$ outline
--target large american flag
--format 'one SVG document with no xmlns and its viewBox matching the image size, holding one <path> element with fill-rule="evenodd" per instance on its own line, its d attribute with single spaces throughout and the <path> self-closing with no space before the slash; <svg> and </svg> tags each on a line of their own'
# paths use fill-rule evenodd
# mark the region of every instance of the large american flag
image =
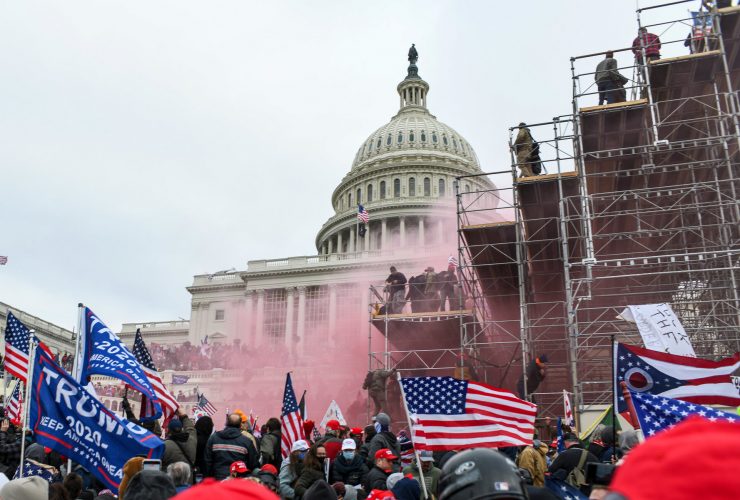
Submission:
<svg viewBox="0 0 740 500">
<path fill-rule="evenodd" d="M 369 215 L 366 209 L 365 209 L 362 204 L 358 205 L 358 213 L 357 217 L 359 221 L 365 224 L 369 223 Z"/>
<path fill-rule="evenodd" d="M 29 359 L 29 348 L 30 330 L 22 323 L 8 310 L 6 325 L 5 336 L 5 371 L 25 382 Z"/>
<path fill-rule="evenodd" d="M 684 401 L 672 399 L 649 393 L 639 393 L 630 391 L 636 413 L 645 437 L 648 438 L 667 428 L 671 428 L 678 423 L 692 415 L 697 415 L 713 422 L 722 421 L 740 424 L 740 416 L 720 411 L 710 407 Z"/>
<path fill-rule="evenodd" d="M 212 416 L 216 414 L 217 410 L 215 406 L 206 398 L 204 394 L 200 394 L 198 402 L 197 407 L 202 409 L 207 415 Z"/>
<path fill-rule="evenodd" d="M 415 377 L 400 379 L 413 428 L 413 441 L 417 449 L 438 450 L 447 450 L 486 447 L 498 447 L 531 445 L 533 440 L 536 405 L 518 398 L 513 393 L 477 382 L 461 380 L 450 377 Z"/>
<path fill-rule="evenodd" d="M 179 406 L 175 398 L 167 389 L 158 373 L 148 350 L 139 329 L 138 328 L 135 337 L 133 353 L 139 363 L 142 367 L 160 403 L 165 420 L 173 414 Z M 145 396 L 142 400 L 142 408 L 143 416 L 149 416 Z"/>
<path fill-rule="evenodd" d="M 5 408 L 6 412 L 6 417 L 12 422 L 20 422 L 21 412 L 22 399 L 20 387 L 20 381 L 17 381 L 9 401 Z"/>
<path fill-rule="evenodd" d="M 281 415 L 282 432 L 281 447 L 282 458 L 287 457 L 290 453 L 292 445 L 295 441 L 305 439 L 303 421 L 294 391 L 290 374 L 288 373 L 286 379 Z"/>
<path fill-rule="evenodd" d="M 6 256 L 0 256 L 0 265 L 6 265 L 8 261 L 8 257 Z"/>
</svg>

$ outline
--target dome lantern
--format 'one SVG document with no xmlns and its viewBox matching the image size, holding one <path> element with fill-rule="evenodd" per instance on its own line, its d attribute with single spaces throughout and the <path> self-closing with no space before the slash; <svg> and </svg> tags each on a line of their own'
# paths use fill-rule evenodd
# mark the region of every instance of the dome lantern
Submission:
<svg viewBox="0 0 740 500">
<path fill-rule="evenodd" d="M 409 65 L 406 78 L 402 82 L 398 84 L 397 88 L 400 98 L 400 112 L 407 110 L 427 110 L 427 96 L 429 89 L 429 84 L 418 75 L 418 68 L 415 63 L 418 59 L 418 53 L 415 48 L 415 44 L 412 44 L 408 55 Z"/>
</svg>

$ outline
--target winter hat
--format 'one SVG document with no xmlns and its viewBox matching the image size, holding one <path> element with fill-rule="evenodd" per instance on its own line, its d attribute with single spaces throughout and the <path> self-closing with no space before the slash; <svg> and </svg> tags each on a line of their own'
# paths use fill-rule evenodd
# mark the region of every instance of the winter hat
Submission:
<svg viewBox="0 0 740 500">
<path fill-rule="evenodd" d="M 339 421 L 334 419 L 330 420 L 326 423 L 326 428 L 327 430 L 336 431 L 340 429 L 341 425 Z"/>
<path fill-rule="evenodd" d="M 395 486 L 397 482 L 404 478 L 404 474 L 400 472 L 396 472 L 389 475 L 386 480 L 386 486 L 388 490 L 392 490 L 394 486 Z"/>
<path fill-rule="evenodd" d="M 420 484 L 414 479 L 406 477 L 402 477 L 391 489 L 391 490 L 397 500 L 419 500 L 421 493 Z"/>
<path fill-rule="evenodd" d="M 142 457 L 133 457 L 124 464 L 123 471 L 123 477 L 120 483 L 119 488 L 119 497 L 123 498 L 129 482 L 133 476 L 142 470 L 144 458 Z M 0 497 L 2 497 L 1 492 Z"/>
<path fill-rule="evenodd" d="M 376 417 L 376 421 L 382 428 L 387 429 L 390 425 L 390 417 L 385 413 L 378 413 Z"/>
<path fill-rule="evenodd" d="M 355 450 L 356 448 L 356 442 L 352 439 L 344 439 L 342 443 L 342 450 Z"/>
<path fill-rule="evenodd" d="M 177 494 L 177 492 L 173 481 L 167 474 L 158 470 L 142 470 L 131 479 L 126 490 L 125 496 L 126 500 L 165 500 L 171 498 Z"/>
<path fill-rule="evenodd" d="M 623 495 L 632 500 L 642 500 L 660 498 L 670 498 L 674 500 L 684 500 L 700 498 L 710 500 L 716 499 L 735 498 L 740 490 L 740 475 L 736 474 L 740 467 L 740 456 L 732 450 L 740 450 L 740 424 L 736 418 L 734 424 L 726 420 L 713 422 L 697 416 L 692 416 L 668 430 L 660 432 L 634 448 L 621 466 L 616 471 L 609 489 Z"/>
<path fill-rule="evenodd" d="M 4 485 L 0 493 L 0 497 L 4 500 L 47 500 L 49 493 L 49 482 L 37 476 L 31 476 L 12 480 Z"/>
<path fill-rule="evenodd" d="M 337 494 L 334 488 L 331 487 L 325 480 L 321 479 L 313 483 L 305 492 L 301 498 L 304 500 L 337 500 Z"/>
<path fill-rule="evenodd" d="M 346 487 L 344 483 L 342 482 L 336 482 L 332 485 L 338 497 L 339 496 L 344 496 L 346 493 Z"/>
<path fill-rule="evenodd" d="M 169 423 L 168 426 L 168 430 L 171 432 L 179 432 L 182 430 L 183 426 L 182 421 L 178 418 L 172 418 Z"/>
<path fill-rule="evenodd" d="M 264 486 L 253 481 L 243 480 L 232 480 L 222 482 L 209 478 L 198 484 L 198 485 L 191 487 L 174 497 L 172 497 L 178 500 L 201 500 L 204 498 L 211 500 L 280 500 L 277 495 Z"/>
</svg>

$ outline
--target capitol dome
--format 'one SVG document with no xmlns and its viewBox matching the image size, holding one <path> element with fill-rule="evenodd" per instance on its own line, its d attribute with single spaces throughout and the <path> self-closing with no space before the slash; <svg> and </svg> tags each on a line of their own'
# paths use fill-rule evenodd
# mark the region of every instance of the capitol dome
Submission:
<svg viewBox="0 0 740 500">
<path fill-rule="evenodd" d="M 413 243 L 425 245 L 445 244 L 456 235 L 450 221 L 455 216 L 455 181 L 457 177 L 482 173 L 477 157 L 472 147 L 465 138 L 451 127 L 436 119 L 427 108 L 429 84 L 419 76 L 416 64 L 416 49 L 412 46 L 406 78 L 397 85 L 400 109 L 390 121 L 377 129 L 360 145 L 350 169 L 332 194 L 332 203 L 335 213 L 323 226 L 317 235 L 316 244 L 320 254 L 383 250 Z M 494 185 L 484 176 L 464 178 L 458 187 L 460 193 L 492 189 Z M 359 204 L 368 211 L 370 218 L 366 237 L 358 238 L 356 228 Z"/>
</svg>

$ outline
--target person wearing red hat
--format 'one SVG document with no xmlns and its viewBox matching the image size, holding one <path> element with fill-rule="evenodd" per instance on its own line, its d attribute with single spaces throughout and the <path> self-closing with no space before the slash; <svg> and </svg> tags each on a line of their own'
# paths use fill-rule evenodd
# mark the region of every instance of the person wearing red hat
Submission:
<svg viewBox="0 0 740 500">
<path fill-rule="evenodd" d="M 244 478 L 249 476 L 249 470 L 246 464 L 242 461 L 234 461 L 230 466 L 230 476 L 226 480 L 230 479 L 239 478 Z"/>
<path fill-rule="evenodd" d="M 340 451 L 342 446 L 342 439 L 339 438 L 339 434 L 342 426 L 338 420 L 329 420 L 326 424 L 326 432 L 324 438 L 316 443 L 321 444 L 325 447 L 327 457 L 332 461 L 336 458 Z"/>
<path fill-rule="evenodd" d="M 363 445 L 362 441 L 363 429 L 358 427 L 354 427 L 350 429 L 350 438 L 351 438 L 355 441 L 357 449 L 358 449 Z"/>
<path fill-rule="evenodd" d="M 715 500 L 737 498 L 740 491 L 740 453 L 740 419 L 734 417 L 734 423 L 722 419 L 715 422 L 693 415 L 669 430 L 662 431 L 634 448 L 615 472 L 609 489 L 631 500 L 663 499 L 682 500 L 696 499 Z M 612 493 L 606 497 L 620 498 Z"/>
<path fill-rule="evenodd" d="M 374 465 L 367 475 L 364 485 L 365 491 L 370 491 L 374 489 L 387 490 L 386 482 L 388 477 L 393 471 L 393 462 L 399 457 L 387 448 L 382 448 L 377 451 L 374 456 Z"/>
<path fill-rule="evenodd" d="M 206 479 L 205 481 L 173 497 L 178 500 L 200 500 L 204 499 L 213 500 L 278 500 L 281 498 L 264 486 L 256 482 L 246 480 L 240 481 L 225 481 L 221 482 L 210 479 Z"/>
</svg>

